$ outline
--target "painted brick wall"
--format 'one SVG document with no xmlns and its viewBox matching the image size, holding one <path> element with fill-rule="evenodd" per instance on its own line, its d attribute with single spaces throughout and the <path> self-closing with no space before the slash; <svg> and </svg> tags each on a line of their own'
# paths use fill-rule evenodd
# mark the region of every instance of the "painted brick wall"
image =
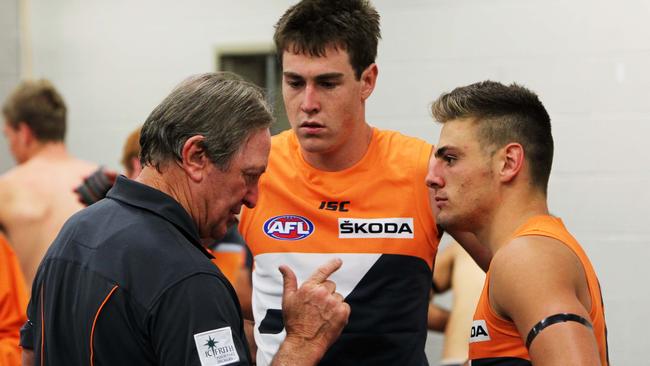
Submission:
<svg viewBox="0 0 650 366">
<path fill-rule="evenodd" d="M 650 293 L 643 281 L 650 276 L 650 269 L 645 264 L 650 255 L 649 209 L 650 157 L 644 140 L 650 131 L 650 16 L 650 2 L 641 0 L 608 1 L 600 0 L 548 1 L 512 0 L 378 0 L 374 2 L 382 15 L 383 35 L 378 58 L 380 73 L 377 89 L 368 104 L 368 120 L 379 127 L 395 129 L 436 142 L 439 129 L 430 119 L 427 105 L 444 90 L 488 78 L 505 82 L 519 82 L 538 92 L 552 117 L 556 142 L 556 156 L 550 186 L 550 208 L 561 217 L 590 254 L 601 279 L 605 297 L 612 363 L 622 365 L 639 363 L 650 343 L 645 335 L 645 317 L 650 301 Z M 72 151 L 80 156 L 117 168 L 123 139 L 181 79 L 189 74 L 214 70 L 214 48 L 223 45 L 271 42 L 272 25 L 291 1 L 208 1 L 162 2 L 150 0 L 135 3 L 126 1 L 32 0 L 34 75 L 49 77 L 60 87 L 70 106 L 70 132 L 67 138 Z M 433 365 L 439 352 L 434 344 L 429 351 Z"/>
</svg>

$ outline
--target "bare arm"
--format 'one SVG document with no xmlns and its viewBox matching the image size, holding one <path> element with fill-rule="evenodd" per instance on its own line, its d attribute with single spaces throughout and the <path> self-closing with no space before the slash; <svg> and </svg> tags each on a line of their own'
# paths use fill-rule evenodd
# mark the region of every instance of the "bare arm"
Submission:
<svg viewBox="0 0 650 366">
<path fill-rule="evenodd" d="M 575 314 L 589 320 L 588 310 L 591 306 L 584 271 L 577 257 L 563 244 L 553 239 L 536 236 L 526 236 L 516 240 L 501 249 L 492 264 L 490 288 L 490 302 L 495 310 L 503 317 L 512 319 L 524 341 L 533 326 L 547 317 L 561 313 Z M 597 343 L 592 329 L 576 322 L 569 321 L 554 324 L 541 331 L 530 345 L 529 354 L 534 365 L 600 365 Z"/>
<path fill-rule="evenodd" d="M 33 350 L 31 350 L 23 348 L 22 353 L 22 366 L 34 366 L 35 361 L 34 358 L 34 354 Z"/>
<path fill-rule="evenodd" d="M 303 366 L 316 365 L 341 333 L 348 320 L 350 308 L 341 295 L 335 292 L 336 285 L 327 279 L 331 274 L 341 267 L 342 262 L 339 258 L 328 262 L 316 270 L 317 271 L 298 288 L 296 276 L 290 268 L 286 266 L 279 267 L 283 275 L 284 287 L 282 303 L 284 321 L 287 335 L 272 363 L 273 366 Z"/>
<path fill-rule="evenodd" d="M 248 319 L 244 319 L 244 331 L 247 343 L 248 343 L 249 349 L 251 356 L 251 360 L 256 360 L 257 346 L 254 337 L 254 322 Z"/>
<path fill-rule="evenodd" d="M 434 271 L 432 279 L 436 293 L 442 293 L 448 291 L 451 286 L 451 277 L 453 266 L 455 252 L 454 243 L 439 252 L 435 259 Z M 442 332 L 445 330 L 450 314 L 449 310 L 443 308 L 435 304 L 430 301 L 428 309 L 427 320 L 427 329 L 435 331 Z"/>
<path fill-rule="evenodd" d="M 427 318 L 427 329 L 439 332 L 444 332 L 448 322 L 450 314 L 449 310 L 443 308 L 433 303 L 429 303 Z"/>
<path fill-rule="evenodd" d="M 452 287 L 451 281 L 454 262 L 455 252 L 457 244 L 453 243 L 438 253 L 435 259 L 435 263 L 433 273 L 433 282 L 438 293 L 442 293 L 447 291 Z"/>
</svg>

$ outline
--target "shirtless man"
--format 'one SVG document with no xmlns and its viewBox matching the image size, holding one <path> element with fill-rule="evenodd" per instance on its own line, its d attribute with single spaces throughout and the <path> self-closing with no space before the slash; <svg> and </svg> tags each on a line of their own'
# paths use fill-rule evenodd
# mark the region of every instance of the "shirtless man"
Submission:
<svg viewBox="0 0 650 366">
<path fill-rule="evenodd" d="M 66 107 L 62 98 L 51 83 L 45 80 L 22 82 L 6 100 L 2 108 L 4 119 L 4 133 L 9 143 L 11 152 L 18 165 L 4 174 L 0 178 L 0 228 L 13 246 L 24 273 L 27 285 L 31 286 L 37 267 L 50 244 L 54 239 L 65 221 L 74 213 L 83 207 L 73 190 L 78 185 L 98 167 L 94 164 L 77 159 L 69 154 L 64 143 L 66 128 Z"/>
</svg>

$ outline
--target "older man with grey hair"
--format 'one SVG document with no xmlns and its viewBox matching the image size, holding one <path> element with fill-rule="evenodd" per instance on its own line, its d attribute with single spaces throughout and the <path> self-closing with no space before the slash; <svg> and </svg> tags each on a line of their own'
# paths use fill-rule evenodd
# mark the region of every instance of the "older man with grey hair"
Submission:
<svg viewBox="0 0 650 366">
<path fill-rule="evenodd" d="M 39 267 L 28 311 L 29 320 L 21 331 L 21 345 L 25 348 L 24 364 L 72 365 L 248 365 L 252 360 L 245 335 L 240 308 L 233 288 L 210 260 L 211 256 L 201 245 L 201 238 L 221 238 L 243 205 L 253 207 L 258 199 L 257 183 L 266 168 L 270 145 L 269 126 L 273 120 L 262 94 L 257 88 L 229 74 L 203 74 L 186 79 L 153 111 L 143 126 L 141 137 L 143 170 L 135 181 L 120 177 L 105 199 L 74 215 L 64 226 Z M 288 337 L 273 362 L 278 365 L 315 365 L 348 322 L 349 308 L 328 277 L 342 265 L 339 259 L 323 265 L 298 288 L 295 274 L 286 266 L 278 267 L 284 278 L 283 309 Z"/>
</svg>

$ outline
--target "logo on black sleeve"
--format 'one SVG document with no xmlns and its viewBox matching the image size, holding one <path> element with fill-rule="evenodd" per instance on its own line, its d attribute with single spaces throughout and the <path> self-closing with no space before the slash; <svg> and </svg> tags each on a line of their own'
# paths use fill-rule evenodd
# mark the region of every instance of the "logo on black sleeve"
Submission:
<svg viewBox="0 0 650 366">
<path fill-rule="evenodd" d="M 194 338 L 198 355 L 202 366 L 220 366 L 234 363 L 239 361 L 240 359 L 235 346 L 230 326 L 205 332 L 194 334 Z"/>
</svg>

